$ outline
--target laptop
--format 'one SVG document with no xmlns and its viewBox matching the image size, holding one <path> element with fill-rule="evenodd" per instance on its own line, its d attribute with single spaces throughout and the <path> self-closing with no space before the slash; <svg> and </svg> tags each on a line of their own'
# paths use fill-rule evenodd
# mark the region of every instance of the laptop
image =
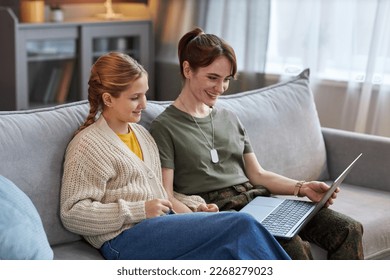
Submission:
<svg viewBox="0 0 390 280">
<path fill-rule="evenodd" d="M 341 184 L 362 154 L 359 154 L 352 162 L 339 176 L 332 184 L 328 191 L 324 195 L 320 202 L 316 203 L 302 200 L 276 197 L 257 197 L 239 211 L 242 212 L 248 213 L 254 216 L 274 237 L 286 239 L 290 239 L 295 236 L 326 203 L 333 193 Z"/>
</svg>

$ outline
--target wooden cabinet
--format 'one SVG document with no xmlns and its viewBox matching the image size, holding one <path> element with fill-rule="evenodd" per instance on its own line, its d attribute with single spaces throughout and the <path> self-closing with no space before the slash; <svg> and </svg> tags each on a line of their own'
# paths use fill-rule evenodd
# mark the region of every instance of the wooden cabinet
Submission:
<svg viewBox="0 0 390 280">
<path fill-rule="evenodd" d="M 79 100 L 87 99 L 88 82 L 91 65 L 101 55 L 109 51 L 118 51 L 127 53 L 139 61 L 145 67 L 149 74 L 150 91 L 148 95 L 149 99 L 154 99 L 154 67 L 152 25 L 151 20 L 128 20 L 100 21 L 96 19 L 85 19 L 71 22 L 31 24 L 21 23 L 20 24 L 10 8 L 0 8 L 0 41 L 2 45 L 0 53 L 0 91 L 1 97 L 0 110 L 18 110 L 46 106 Z"/>
</svg>

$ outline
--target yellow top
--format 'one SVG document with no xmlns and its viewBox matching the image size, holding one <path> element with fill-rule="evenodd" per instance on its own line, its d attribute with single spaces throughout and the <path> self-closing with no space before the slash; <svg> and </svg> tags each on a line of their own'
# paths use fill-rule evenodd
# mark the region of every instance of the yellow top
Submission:
<svg viewBox="0 0 390 280">
<path fill-rule="evenodd" d="M 141 160 L 143 160 L 143 156 L 142 151 L 140 147 L 139 143 L 134 133 L 133 133 L 131 129 L 130 132 L 126 134 L 117 134 L 122 141 L 128 146 L 130 150 L 136 154 Z"/>
</svg>

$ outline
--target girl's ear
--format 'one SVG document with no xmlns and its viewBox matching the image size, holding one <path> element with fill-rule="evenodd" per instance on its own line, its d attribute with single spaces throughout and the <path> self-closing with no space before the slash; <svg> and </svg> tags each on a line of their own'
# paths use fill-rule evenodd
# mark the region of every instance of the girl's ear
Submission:
<svg viewBox="0 0 390 280">
<path fill-rule="evenodd" d="M 102 95 L 102 100 L 105 106 L 110 107 L 112 104 L 112 99 L 111 95 L 107 92 L 104 92 Z"/>
</svg>

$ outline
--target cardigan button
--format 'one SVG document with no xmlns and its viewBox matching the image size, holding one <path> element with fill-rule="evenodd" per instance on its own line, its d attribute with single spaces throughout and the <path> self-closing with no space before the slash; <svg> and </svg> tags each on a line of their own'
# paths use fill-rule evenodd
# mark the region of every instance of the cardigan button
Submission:
<svg viewBox="0 0 390 280">
<path fill-rule="evenodd" d="M 154 178 L 154 176 L 153 172 L 149 171 L 148 174 L 147 174 L 150 179 Z"/>
</svg>

